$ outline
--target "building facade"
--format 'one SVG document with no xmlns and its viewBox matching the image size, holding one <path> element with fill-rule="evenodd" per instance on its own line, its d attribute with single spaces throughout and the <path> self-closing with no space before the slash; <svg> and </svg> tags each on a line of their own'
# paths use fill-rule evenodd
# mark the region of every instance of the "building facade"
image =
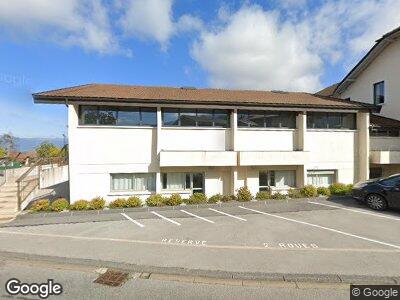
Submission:
<svg viewBox="0 0 400 300">
<path fill-rule="evenodd" d="M 400 74 L 400 27 L 381 37 L 366 55 L 362 59 L 345 77 L 341 82 L 330 87 L 321 92 L 326 95 L 330 95 L 335 97 L 368 103 L 378 106 L 380 110 L 378 114 L 371 115 L 370 148 L 371 177 L 375 177 L 386 176 L 400 172 L 400 86 L 399 82 Z"/>
<path fill-rule="evenodd" d="M 206 89 L 142 87 L 94 84 L 34 94 L 35 103 L 67 104 L 68 108 L 70 195 L 71 201 L 101 196 L 109 200 L 136 194 L 143 199 L 154 193 L 166 194 L 179 193 L 185 198 L 196 192 L 202 192 L 209 196 L 216 194 L 232 195 L 240 187 L 247 186 L 253 194 L 263 190 L 286 191 L 290 188 L 298 188 L 308 183 L 318 186 L 327 186 L 334 182 L 353 183 L 368 178 L 369 114 L 372 106 L 302 93 L 295 93 Z"/>
</svg>

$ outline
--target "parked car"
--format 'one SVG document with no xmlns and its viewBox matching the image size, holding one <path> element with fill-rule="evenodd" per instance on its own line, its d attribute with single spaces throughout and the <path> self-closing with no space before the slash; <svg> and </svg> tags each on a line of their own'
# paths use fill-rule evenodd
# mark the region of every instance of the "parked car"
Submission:
<svg viewBox="0 0 400 300">
<path fill-rule="evenodd" d="M 375 210 L 384 210 L 389 207 L 394 208 L 400 208 L 400 174 L 396 174 L 388 177 L 372 179 L 364 182 L 360 182 L 354 185 L 352 190 L 352 194 L 353 198 L 366 203 L 369 207 Z"/>
</svg>

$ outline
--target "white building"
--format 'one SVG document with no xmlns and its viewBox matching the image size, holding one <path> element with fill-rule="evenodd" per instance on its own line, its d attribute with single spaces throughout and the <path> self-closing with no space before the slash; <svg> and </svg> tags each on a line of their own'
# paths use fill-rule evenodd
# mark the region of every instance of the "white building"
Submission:
<svg viewBox="0 0 400 300">
<path fill-rule="evenodd" d="M 373 104 L 381 108 L 379 114 L 375 115 L 371 115 L 371 130 L 370 151 L 371 177 L 385 176 L 396 173 L 400 173 L 400 86 L 399 82 L 400 76 L 400 27 L 379 38 L 371 49 L 361 60 L 345 77 L 341 82 L 318 93 L 321 95 L 327 95 L 349 100 Z"/>
<path fill-rule="evenodd" d="M 70 175 L 70 195 L 71 201 L 102 196 L 109 200 L 128 195 L 138 195 L 144 198 L 153 193 L 171 194 L 178 193 L 187 196 L 194 192 L 203 192 L 210 196 L 214 194 L 233 194 L 239 187 L 247 185 L 253 194 L 270 187 L 274 190 L 286 190 L 292 187 L 300 187 L 307 183 L 318 185 L 328 185 L 334 182 L 351 183 L 367 179 L 369 167 L 368 157 L 369 141 L 369 113 L 374 106 L 303 93 L 155 87 L 91 84 L 34 94 L 35 103 L 63 104 L 68 106 L 69 155 Z"/>
</svg>

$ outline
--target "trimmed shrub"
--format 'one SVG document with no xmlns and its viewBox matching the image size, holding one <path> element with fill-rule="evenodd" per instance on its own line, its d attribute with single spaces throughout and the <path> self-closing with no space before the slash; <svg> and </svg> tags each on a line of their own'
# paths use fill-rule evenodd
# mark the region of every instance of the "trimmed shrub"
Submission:
<svg viewBox="0 0 400 300">
<path fill-rule="evenodd" d="M 69 201 L 63 198 L 58 198 L 60 199 L 57 199 L 51 203 L 51 210 L 55 212 L 60 212 L 69 208 Z"/>
<path fill-rule="evenodd" d="M 164 199 L 164 204 L 170 206 L 177 206 L 181 204 L 182 204 L 183 201 L 181 195 L 179 194 L 172 194 L 171 196 Z"/>
<path fill-rule="evenodd" d="M 247 187 L 248 186 L 244 186 L 240 188 L 239 188 L 237 192 L 237 201 L 244 202 L 252 200 L 254 198 L 250 191 Z"/>
<path fill-rule="evenodd" d="M 283 200 L 287 198 L 287 195 L 283 194 L 279 192 L 276 192 L 272 194 L 272 199 L 279 200 Z"/>
<path fill-rule="evenodd" d="M 307 185 L 300 189 L 301 194 L 305 196 L 306 197 L 317 197 L 318 195 L 317 188 L 311 185 Z"/>
<path fill-rule="evenodd" d="M 132 207 L 140 207 L 142 206 L 142 202 L 140 198 L 135 196 L 133 196 L 129 197 L 126 201 L 126 205 L 124 206 L 129 208 Z"/>
<path fill-rule="evenodd" d="M 297 189 L 289 189 L 288 192 L 288 197 L 291 198 L 301 198 L 305 196 L 301 193 L 301 191 Z"/>
<path fill-rule="evenodd" d="M 272 195 L 271 196 L 271 192 L 267 191 L 261 191 L 257 192 L 255 199 L 256 198 L 258 200 L 266 200 L 271 199 Z"/>
<path fill-rule="evenodd" d="M 329 188 L 325 187 L 318 187 L 317 191 L 319 195 L 328 196 L 332 195 L 331 194 L 331 192 Z"/>
<path fill-rule="evenodd" d="M 115 208 L 123 208 L 127 207 L 127 200 L 124 198 L 118 198 L 109 203 L 108 207 L 112 209 Z"/>
<path fill-rule="evenodd" d="M 184 202 L 187 204 L 200 204 L 207 203 L 207 198 L 205 194 L 201 193 L 193 193 L 188 199 L 184 199 Z"/>
<path fill-rule="evenodd" d="M 216 194 L 212 196 L 208 199 L 208 203 L 216 203 L 222 201 L 222 195 L 220 194 Z"/>
<path fill-rule="evenodd" d="M 227 202 L 231 201 L 236 200 L 236 196 L 234 195 L 223 195 L 221 199 L 221 202 Z"/>
<path fill-rule="evenodd" d="M 165 198 L 161 195 L 159 194 L 155 194 L 150 196 L 149 196 L 146 201 L 147 206 L 152 207 L 158 207 L 163 206 L 165 202 Z"/>
<path fill-rule="evenodd" d="M 329 188 L 332 195 L 345 195 L 351 192 L 352 185 L 347 185 L 340 183 L 335 183 L 331 185 L 330 186 Z"/>
<path fill-rule="evenodd" d="M 42 199 L 34 202 L 31 207 L 30 210 L 36 212 L 49 211 L 51 210 L 50 203 L 48 199 Z"/>
<path fill-rule="evenodd" d="M 101 197 L 95 197 L 97 198 L 93 198 L 89 203 L 89 209 L 94 210 L 99 210 L 104 208 L 105 206 L 105 200 Z"/>
<path fill-rule="evenodd" d="M 70 210 L 85 210 L 89 209 L 89 202 L 85 200 L 79 200 L 75 202 L 71 205 L 70 206 Z"/>
</svg>

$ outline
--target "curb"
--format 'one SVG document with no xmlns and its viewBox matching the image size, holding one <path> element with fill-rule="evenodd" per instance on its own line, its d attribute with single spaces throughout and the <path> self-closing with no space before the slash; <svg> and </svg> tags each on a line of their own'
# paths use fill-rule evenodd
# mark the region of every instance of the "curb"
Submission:
<svg viewBox="0 0 400 300">
<path fill-rule="evenodd" d="M 354 275 L 338 274 L 304 274 L 294 273 L 290 274 L 278 273 L 246 272 L 236 272 L 213 270 L 191 269 L 172 267 L 164 267 L 140 265 L 119 262 L 95 260 L 91 259 L 73 258 L 40 255 L 15 252 L 0 251 L 0 258 L 19 260 L 30 262 L 34 261 L 69 265 L 116 269 L 126 271 L 132 273 L 139 273 L 146 274 L 146 278 L 161 280 L 180 281 L 189 281 L 197 283 L 209 283 L 233 285 L 251 285 L 256 286 L 266 282 L 273 283 L 295 283 L 298 287 L 298 283 L 337 284 L 400 284 L 400 275 L 395 277 L 387 276 Z"/>
</svg>

